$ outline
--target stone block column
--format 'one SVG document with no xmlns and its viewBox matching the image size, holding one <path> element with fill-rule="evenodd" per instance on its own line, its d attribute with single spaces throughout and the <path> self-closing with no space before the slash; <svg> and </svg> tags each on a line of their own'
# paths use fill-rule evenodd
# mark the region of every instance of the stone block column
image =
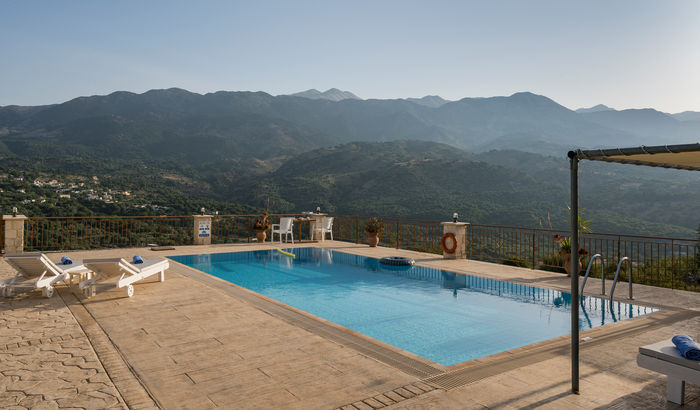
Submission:
<svg viewBox="0 0 700 410">
<path fill-rule="evenodd" d="M 5 253 L 7 254 L 23 252 L 24 238 L 24 221 L 29 218 L 23 215 L 3 215 L 4 231 L 4 237 Z"/>
<path fill-rule="evenodd" d="M 314 237 L 316 229 L 321 229 L 323 217 L 329 215 L 325 213 L 313 213 L 309 215 L 310 221 L 309 225 L 310 233 L 310 239 L 312 240 L 316 239 Z M 320 239 L 321 242 L 325 241 L 325 235 L 322 235 Z"/>
<path fill-rule="evenodd" d="M 467 238 L 466 233 L 467 227 L 470 223 L 460 222 L 442 222 L 443 228 L 443 235 L 449 233 L 454 234 L 457 245 L 454 253 L 448 253 L 443 250 L 443 259 L 465 259 L 467 255 L 466 250 L 466 242 Z M 447 239 L 445 245 L 448 248 L 453 247 L 451 239 Z"/>
<path fill-rule="evenodd" d="M 194 221 L 194 227 L 193 225 L 194 233 L 194 245 L 211 245 L 211 235 L 212 215 L 193 215 Z"/>
</svg>

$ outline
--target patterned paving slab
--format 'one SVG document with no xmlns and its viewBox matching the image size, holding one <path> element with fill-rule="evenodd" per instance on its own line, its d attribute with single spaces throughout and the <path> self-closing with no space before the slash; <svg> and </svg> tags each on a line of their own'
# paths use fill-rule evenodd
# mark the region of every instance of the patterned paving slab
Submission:
<svg viewBox="0 0 700 410">
<path fill-rule="evenodd" d="M 6 409 L 39 408 L 127 408 L 125 403 L 109 377 L 84 333 L 60 297 L 45 299 L 37 292 L 0 300 L 0 408 Z"/>
</svg>

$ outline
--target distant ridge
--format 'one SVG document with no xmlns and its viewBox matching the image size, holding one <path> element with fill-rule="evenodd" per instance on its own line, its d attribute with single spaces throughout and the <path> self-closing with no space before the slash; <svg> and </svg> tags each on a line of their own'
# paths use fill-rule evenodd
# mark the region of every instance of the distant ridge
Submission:
<svg viewBox="0 0 700 410">
<path fill-rule="evenodd" d="M 661 141 L 661 137 L 668 140 L 674 141 L 683 141 L 697 136 L 698 128 L 694 122 L 689 121 L 684 123 L 675 118 L 671 115 L 649 108 L 641 109 L 612 110 L 584 113 L 579 114 L 587 120 L 594 122 L 606 127 L 622 130 L 643 137 L 657 137 L 655 138 L 648 138 L 649 141 Z"/>
<path fill-rule="evenodd" d="M 578 113 L 590 113 L 604 111 L 614 111 L 614 109 L 603 104 L 599 104 L 589 108 L 580 108 L 576 110 L 574 110 Z"/>
<path fill-rule="evenodd" d="M 315 89 L 310 89 L 305 91 L 292 94 L 290 95 L 293 96 L 306 98 L 313 99 L 322 99 L 334 101 L 339 101 L 347 99 L 352 99 L 361 100 L 361 98 L 352 93 L 348 91 L 343 91 L 336 88 L 332 88 L 324 92 L 321 92 Z"/>
<path fill-rule="evenodd" d="M 671 116 L 680 121 L 700 121 L 700 112 L 690 111 L 685 111 L 683 112 L 674 114 L 670 114 Z"/>
<path fill-rule="evenodd" d="M 437 108 L 451 101 L 449 101 L 444 99 L 439 96 L 432 96 L 428 95 L 430 96 L 425 96 L 421 98 L 407 98 L 404 100 L 411 102 L 421 105 L 427 106 L 433 108 Z"/>
</svg>

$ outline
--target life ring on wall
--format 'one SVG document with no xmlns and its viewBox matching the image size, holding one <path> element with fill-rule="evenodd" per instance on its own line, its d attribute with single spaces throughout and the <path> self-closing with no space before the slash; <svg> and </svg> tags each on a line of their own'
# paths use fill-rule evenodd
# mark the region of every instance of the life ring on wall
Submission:
<svg viewBox="0 0 700 410">
<path fill-rule="evenodd" d="M 443 252 L 448 253 L 446 254 L 451 254 L 455 252 L 457 248 L 457 241 L 455 235 L 452 233 L 448 232 L 443 235 L 441 239 L 441 245 Z M 449 249 L 445 244 L 447 238 L 448 239 L 449 238 L 453 239 L 452 240 L 452 245 Z"/>
</svg>

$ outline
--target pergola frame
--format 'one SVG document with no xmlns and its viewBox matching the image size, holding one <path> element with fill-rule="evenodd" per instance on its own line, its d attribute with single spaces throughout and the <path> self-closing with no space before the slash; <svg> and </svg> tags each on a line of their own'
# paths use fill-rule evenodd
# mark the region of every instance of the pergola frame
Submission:
<svg viewBox="0 0 700 410">
<path fill-rule="evenodd" d="M 580 160 L 590 160 L 679 169 L 700 171 L 700 143 L 689 144 L 610 149 L 584 150 L 579 149 L 567 152 L 570 160 L 571 194 L 570 221 L 571 225 L 571 316 L 571 366 L 572 392 L 578 394 L 579 390 L 579 284 L 578 260 L 579 242 L 578 217 L 578 164 Z"/>
</svg>

